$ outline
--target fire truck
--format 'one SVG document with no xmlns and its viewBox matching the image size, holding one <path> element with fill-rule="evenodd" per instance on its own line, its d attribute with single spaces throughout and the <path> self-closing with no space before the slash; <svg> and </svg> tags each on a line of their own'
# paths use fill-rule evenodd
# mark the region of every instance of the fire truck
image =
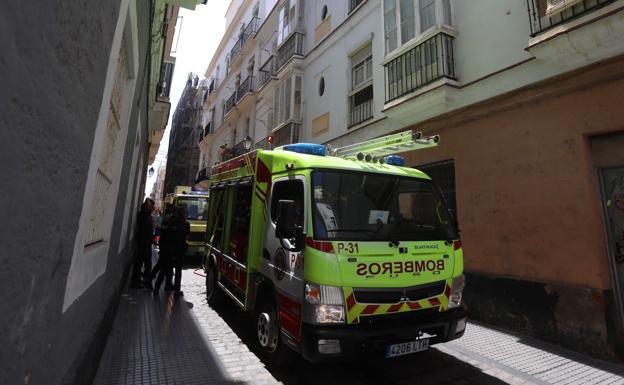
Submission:
<svg viewBox="0 0 624 385">
<path fill-rule="evenodd" d="M 206 293 L 209 305 L 228 297 L 244 311 L 253 312 L 255 333 L 262 353 L 269 362 L 281 364 L 296 351 L 311 362 L 356 357 L 362 354 L 389 358 L 427 350 L 430 345 L 462 337 L 466 324 L 466 306 L 461 302 L 464 285 L 463 254 L 456 224 L 440 190 L 424 172 L 404 166 L 404 159 L 395 154 L 437 146 L 440 136 L 424 137 L 418 133 L 407 131 L 336 149 L 324 145 L 305 143 L 290 144 L 270 150 L 255 150 L 214 166 L 212 170 L 205 259 Z"/>
<path fill-rule="evenodd" d="M 176 186 L 173 194 L 166 195 L 166 215 L 170 215 L 174 209 L 181 206 L 185 207 L 190 228 L 190 233 L 187 242 L 187 255 L 193 256 L 198 255 L 204 256 L 205 250 L 205 238 L 208 209 L 208 203 L 209 195 L 207 191 L 195 191 L 189 186 Z"/>
</svg>

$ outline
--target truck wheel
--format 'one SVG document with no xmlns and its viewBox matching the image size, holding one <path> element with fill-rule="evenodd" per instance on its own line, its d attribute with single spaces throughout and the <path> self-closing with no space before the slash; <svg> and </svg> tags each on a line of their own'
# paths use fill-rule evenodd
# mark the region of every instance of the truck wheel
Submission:
<svg viewBox="0 0 624 385">
<path fill-rule="evenodd" d="M 217 275 L 216 268 L 214 264 L 210 263 L 206 272 L 206 298 L 209 305 L 212 306 L 216 305 L 220 301 L 222 293 L 221 293 L 217 284 Z"/>
<path fill-rule="evenodd" d="M 278 310 L 274 300 L 269 295 L 265 295 L 255 308 L 255 318 L 256 340 L 259 345 L 263 358 L 268 362 L 276 366 L 281 366 L 291 361 L 294 352 L 281 341 L 280 328 L 278 316 Z"/>
</svg>

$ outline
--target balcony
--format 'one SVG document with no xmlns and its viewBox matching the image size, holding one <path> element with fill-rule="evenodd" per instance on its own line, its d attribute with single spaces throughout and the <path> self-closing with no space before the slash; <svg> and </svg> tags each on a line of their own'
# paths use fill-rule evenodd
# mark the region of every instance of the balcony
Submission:
<svg viewBox="0 0 624 385">
<path fill-rule="evenodd" d="M 371 83 L 370 85 L 355 93 L 349 97 L 349 123 L 348 127 L 352 127 L 361 123 L 373 117 L 373 86 Z"/>
<path fill-rule="evenodd" d="M 198 171 L 198 173 L 195 182 L 196 184 L 206 180 L 209 180 L 211 172 L 209 167 L 205 167 Z"/>
<path fill-rule="evenodd" d="M 260 19 L 257 17 L 253 17 L 250 21 L 245 27 L 243 31 L 241 38 L 240 36 L 241 42 L 241 49 L 249 39 L 254 37 L 260 25 Z"/>
<path fill-rule="evenodd" d="M 348 13 L 350 13 L 362 3 L 366 0 L 349 0 L 349 9 Z"/>
<path fill-rule="evenodd" d="M 229 62 L 231 67 L 233 62 L 234 63 L 237 57 L 241 52 L 242 48 L 242 39 L 239 38 L 232 48 L 229 55 Z"/>
<path fill-rule="evenodd" d="M 276 58 L 276 69 L 279 70 L 291 57 L 295 56 L 303 56 L 303 44 L 304 38 L 303 33 L 295 32 L 278 48 Z"/>
<path fill-rule="evenodd" d="M 213 78 L 210 83 L 208 89 L 208 94 L 210 94 L 216 90 L 218 86 L 218 82 L 217 78 Z"/>
<path fill-rule="evenodd" d="M 246 140 L 243 140 L 234 145 L 234 146 L 231 150 L 231 156 L 232 158 L 238 156 L 239 156 L 248 152 L 248 150 L 246 150 L 244 145 L 245 141 Z"/>
<path fill-rule="evenodd" d="M 406 52 L 385 64 L 386 86 L 386 103 L 412 92 L 419 88 L 442 78 L 455 79 L 454 60 L 453 37 L 443 32 L 440 32 Z"/>
<path fill-rule="evenodd" d="M 208 122 L 204 128 L 203 133 L 204 133 L 204 137 L 214 134 L 214 130 L 215 126 L 214 122 L 210 121 L 212 122 Z"/>
<path fill-rule="evenodd" d="M 274 140 L 273 136 L 267 136 L 255 144 L 254 148 L 256 149 L 269 150 L 273 150 L 274 146 Z"/>
<path fill-rule="evenodd" d="M 224 107 L 224 116 L 228 114 L 234 107 L 236 104 L 236 100 L 237 92 L 234 92 L 226 101 Z"/>
<path fill-rule="evenodd" d="M 238 104 L 244 97 L 246 95 L 255 91 L 254 87 L 255 85 L 255 81 L 254 83 L 255 78 L 253 76 L 249 76 L 241 83 L 236 92 L 236 103 Z"/>
<path fill-rule="evenodd" d="M 574 4 L 558 10 L 549 11 L 549 3 L 556 3 L 545 0 L 527 0 L 527 7 L 529 16 L 531 37 L 534 37 L 539 34 L 552 28 L 596 10 L 615 1 L 616 0 L 593 0 L 567 1 Z"/>
<path fill-rule="evenodd" d="M 272 54 L 263 65 L 259 69 L 259 88 L 263 87 L 267 82 L 275 76 L 275 62 L 274 57 Z"/>
<path fill-rule="evenodd" d="M 163 61 L 161 68 L 160 79 L 157 85 L 157 98 L 162 99 L 168 100 L 169 98 L 171 87 L 172 79 L 174 71 L 175 63 Z"/>
<path fill-rule="evenodd" d="M 280 146 L 284 145 L 298 142 L 300 134 L 300 129 L 301 125 L 297 123 L 292 122 L 285 125 L 274 131 L 274 136 L 273 134 L 274 142 L 274 146 Z"/>
</svg>

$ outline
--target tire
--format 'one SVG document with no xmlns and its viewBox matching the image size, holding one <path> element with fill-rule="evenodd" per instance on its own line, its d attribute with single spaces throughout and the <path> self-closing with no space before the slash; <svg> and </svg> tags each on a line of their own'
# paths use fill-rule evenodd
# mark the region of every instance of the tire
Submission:
<svg viewBox="0 0 624 385">
<path fill-rule="evenodd" d="M 219 288 L 217 284 L 217 275 L 216 268 L 213 263 L 209 263 L 206 272 L 206 298 L 209 305 L 213 306 L 217 304 L 221 301 L 222 297 L 222 293 Z"/>
<path fill-rule="evenodd" d="M 278 310 L 275 301 L 271 295 L 265 294 L 259 300 L 254 312 L 254 324 L 255 328 L 256 342 L 260 350 L 263 360 L 275 366 L 282 366 L 292 361 L 295 352 L 284 344 L 281 337 Z"/>
</svg>

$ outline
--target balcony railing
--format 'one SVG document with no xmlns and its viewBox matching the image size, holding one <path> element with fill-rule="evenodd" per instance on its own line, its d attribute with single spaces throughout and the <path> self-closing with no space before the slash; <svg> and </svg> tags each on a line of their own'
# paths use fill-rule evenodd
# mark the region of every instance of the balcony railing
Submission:
<svg viewBox="0 0 624 385">
<path fill-rule="evenodd" d="M 244 140 L 239 142 L 232 148 L 232 155 L 230 156 L 235 157 L 241 155 L 247 152 L 244 147 Z"/>
<path fill-rule="evenodd" d="M 373 117 L 373 85 L 371 84 L 349 97 L 349 127 L 351 127 L 361 123 Z"/>
<path fill-rule="evenodd" d="M 259 18 L 257 17 L 253 17 L 250 21 L 245 27 L 245 28 L 241 37 L 241 48 L 250 38 L 254 36 L 257 31 L 259 26 L 260 26 Z"/>
<path fill-rule="evenodd" d="M 237 92 L 234 92 L 226 101 L 224 107 L 224 116 L 228 114 L 234 107 L 236 103 L 236 100 Z"/>
<path fill-rule="evenodd" d="M 442 32 L 437 34 L 384 65 L 386 78 L 386 102 L 392 101 L 421 87 L 441 78 L 446 78 L 455 79 L 454 60 L 453 37 Z"/>
<path fill-rule="evenodd" d="M 218 85 L 218 81 L 217 78 L 213 78 L 210 83 L 208 88 L 208 92 L 209 94 L 213 92 L 217 89 Z"/>
<path fill-rule="evenodd" d="M 243 99 L 244 96 L 248 93 L 254 92 L 255 91 L 254 87 L 255 85 L 255 81 L 254 83 L 255 78 L 253 76 L 249 76 L 241 83 L 236 92 L 236 103 Z"/>
<path fill-rule="evenodd" d="M 573 5 L 562 9 L 561 11 L 549 12 L 547 0 L 527 0 L 527 6 L 530 22 L 530 26 L 531 36 L 533 37 L 540 33 L 566 22 L 591 12 L 615 1 L 616 0 L 582 0 L 577 2 Z"/>
<path fill-rule="evenodd" d="M 232 48 L 230 52 L 230 63 L 234 62 L 235 59 L 237 55 L 241 52 L 242 46 L 242 39 L 238 39 L 237 41 Z"/>
<path fill-rule="evenodd" d="M 215 126 L 214 122 L 208 122 L 206 126 L 204 128 L 204 136 L 210 135 L 214 133 L 214 126 Z"/>
<path fill-rule="evenodd" d="M 296 55 L 303 56 L 303 34 L 298 32 L 294 32 L 282 46 L 277 50 L 276 69 L 280 69 L 292 56 Z"/>
<path fill-rule="evenodd" d="M 274 143 L 275 147 L 284 145 L 298 142 L 299 138 L 300 130 L 301 125 L 297 123 L 292 123 L 292 122 L 282 127 L 274 133 Z"/>
<path fill-rule="evenodd" d="M 210 169 L 209 167 L 205 167 L 200 170 L 199 170 L 196 178 L 195 183 L 199 183 L 205 180 L 209 180 L 210 178 Z"/>
<path fill-rule="evenodd" d="M 256 143 L 254 147 L 255 149 L 272 150 L 273 150 L 274 146 L 274 140 L 273 136 L 268 136 Z"/>
<path fill-rule="evenodd" d="M 275 62 L 274 57 L 272 54 L 263 65 L 259 69 L 259 87 L 264 86 L 275 74 Z"/>
<path fill-rule="evenodd" d="M 350 13 L 362 3 L 366 0 L 350 0 L 349 3 L 349 10 L 348 12 Z"/>
<path fill-rule="evenodd" d="M 160 78 L 159 82 L 157 86 L 158 97 L 163 98 L 169 98 L 171 86 L 172 79 L 174 71 L 175 63 L 167 62 L 163 62 L 161 68 Z"/>
</svg>

